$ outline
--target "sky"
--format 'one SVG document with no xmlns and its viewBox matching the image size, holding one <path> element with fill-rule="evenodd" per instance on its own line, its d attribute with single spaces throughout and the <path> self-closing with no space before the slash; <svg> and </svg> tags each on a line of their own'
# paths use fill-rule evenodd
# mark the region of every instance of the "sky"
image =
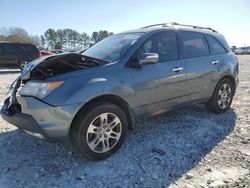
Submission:
<svg viewBox="0 0 250 188">
<path fill-rule="evenodd" d="M 115 0 L 107 0 L 103 1 L 93 0 L 16 0 L 0 0 L 0 27 L 20 27 L 24 29 L 29 33 L 33 35 L 42 35 L 48 28 L 59 29 L 70 28 L 82 33 L 83 32 L 90 34 L 94 31 L 105 30 L 116 33 L 138 28 L 152 24 L 173 22 L 210 27 L 223 34 L 227 40 L 230 46 L 234 45 L 239 46 L 250 45 L 250 0 L 209 0 L 205 1 L 201 0 L 139 0 L 126 0 L 121 1 Z"/>
</svg>

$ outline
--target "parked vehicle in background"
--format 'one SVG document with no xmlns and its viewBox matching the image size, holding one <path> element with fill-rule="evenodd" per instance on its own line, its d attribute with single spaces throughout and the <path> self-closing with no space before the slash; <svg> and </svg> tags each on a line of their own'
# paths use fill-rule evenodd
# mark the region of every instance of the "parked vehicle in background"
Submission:
<svg viewBox="0 0 250 188">
<path fill-rule="evenodd" d="M 63 53 L 65 52 L 62 50 L 51 50 L 50 52 L 54 54 L 58 54 Z"/>
<path fill-rule="evenodd" d="M 127 130 L 132 130 L 135 125 L 135 119 L 155 115 L 178 107 L 182 107 L 188 103 L 205 103 L 208 110 L 217 114 L 225 112 L 229 109 L 238 85 L 238 62 L 237 58 L 228 45 L 223 35 L 210 28 L 173 23 L 169 24 L 158 24 L 131 31 L 113 35 L 99 42 L 82 53 L 67 53 L 40 58 L 34 61 L 23 70 L 21 75 L 12 85 L 12 91 L 1 110 L 2 118 L 25 131 L 26 133 L 44 140 L 60 140 L 70 138 L 75 146 L 86 156 L 92 159 L 103 159 L 110 156 L 120 148 L 125 139 Z"/>
<path fill-rule="evenodd" d="M 250 46 L 245 46 L 247 47 L 240 47 L 235 50 L 234 53 L 238 55 L 245 55 L 250 54 Z"/>
<path fill-rule="evenodd" d="M 47 51 L 42 50 L 41 52 L 40 50 L 41 55 L 43 56 L 54 55 L 54 53 Z"/>
<path fill-rule="evenodd" d="M 17 43 L 3 41 L 1 42 L 0 43 L 0 66 L 3 67 L 18 67 L 22 70 L 28 63 L 37 58 L 41 56 L 41 54 L 37 47 L 34 45 L 33 44 Z"/>
<path fill-rule="evenodd" d="M 250 55 L 250 45 L 247 49 L 246 54 Z"/>
</svg>

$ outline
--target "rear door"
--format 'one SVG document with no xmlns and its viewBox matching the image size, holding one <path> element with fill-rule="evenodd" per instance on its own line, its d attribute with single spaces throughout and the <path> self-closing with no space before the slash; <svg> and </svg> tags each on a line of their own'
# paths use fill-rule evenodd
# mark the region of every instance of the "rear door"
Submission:
<svg viewBox="0 0 250 188">
<path fill-rule="evenodd" d="M 178 47 L 177 42 L 176 35 L 174 31 L 165 31 L 160 33 L 157 33 L 152 36 L 142 45 L 140 49 L 140 53 L 157 53 L 159 56 L 159 62 L 155 64 L 144 65 L 140 68 L 134 69 L 133 73 L 134 81 L 134 89 L 136 92 L 136 103 L 140 105 L 135 110 L 138 115 L 151 114 L 149 115 L 160 113 L 165 111 L 181 103 L 185 102 L 186 89 L 185 84 L 186 79 L 185 68 L 185 62 L 182 60 L 178 60 Z"/>
<path fill-rule="evenodd" d="M 185 60 L 186 64 L 187 82 L 187 87 L 188 101 L 193 101 L 206 99 L 210 97 L 211 93 L 210 89 L 214 74 L 216 73 L 216 67 L 213 63 L 213 59 L 211 58 L 207 39 L 205 35 L 201 33 L 195 32 L 183 31 L 179 31 L 178 34 L 179 38 L 180 52 L 180 57 Z"/>
</svg>

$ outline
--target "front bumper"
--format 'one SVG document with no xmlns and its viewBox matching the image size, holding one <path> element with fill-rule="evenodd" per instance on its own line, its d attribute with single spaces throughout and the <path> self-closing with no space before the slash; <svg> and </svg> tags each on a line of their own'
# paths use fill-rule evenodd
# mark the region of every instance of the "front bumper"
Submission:
<svg viewBox="0 0 250 188">
<path fill-rule="evenodd" d="M 19 112 L 12 114 L 8 111 L 9 102 L 9 98 L 7 98 L 4 103 L 3 107 L 1 109 L 1 115 L 4 120 L 17 127 L 25 131 L 27 131 L 27 133 L 33 133 L 39 137 L 43 139 L 44 138 L 48 138 L 48 136 L 45 131 L 44 131 L 40 128 L 38 124 L 35 120 L 31 115 L 24 114 Z"/>
<path fill-rule="evenodd" d="M 56 107 L 51 106 L 39 100 L 32 97 L 17 97 L 17 102 L 16 104 L 20 106 L 19 110 L 14 111 L 10 109 L 10 98 L 6 99 L 3 106 L 1 110 L 1 115 L 3 119 L 21 129 L 25 132 L 31 135 L 39 138 L 50 141 L 55 141 L 66 140 L 68 137 L 69 129 L 72 121 L 80 105 L 80 104 L 69 105 Z"/>
</svg>

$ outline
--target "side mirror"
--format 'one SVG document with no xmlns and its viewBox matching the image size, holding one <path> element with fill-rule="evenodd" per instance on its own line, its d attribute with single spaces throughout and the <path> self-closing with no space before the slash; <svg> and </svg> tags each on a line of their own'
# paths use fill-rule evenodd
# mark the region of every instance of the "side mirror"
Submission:
<svg viewBox="0 0 250 188">
<path fill-rule="evenodd" d="M 144 53 L 142 54 L 141 54 L 139 62 L 139 65 L 154 64 L 158 62 L 159 58 L 158 54 L 156 53 Z"/>
</svg>

